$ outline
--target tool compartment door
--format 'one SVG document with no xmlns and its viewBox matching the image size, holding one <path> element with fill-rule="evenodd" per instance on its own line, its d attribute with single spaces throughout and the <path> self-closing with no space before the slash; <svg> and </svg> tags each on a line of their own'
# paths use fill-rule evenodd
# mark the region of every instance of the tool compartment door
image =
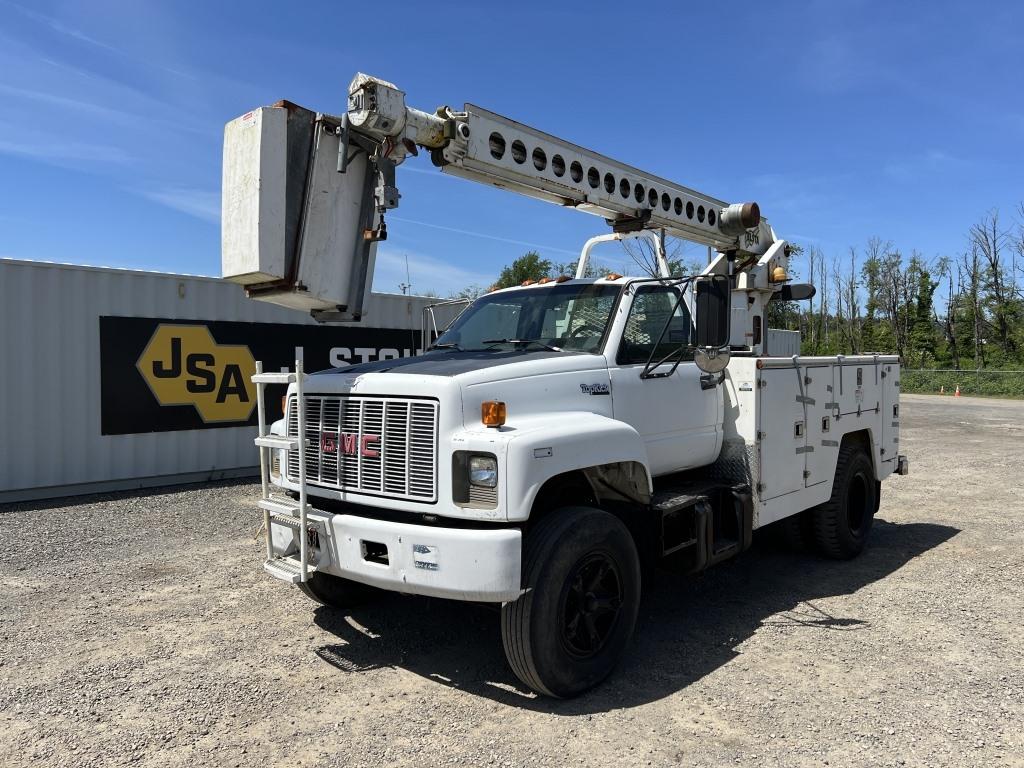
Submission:
<svg viewBox="0 0 1024 768">
<path fill-rule="evenodd" d="M 879 465 L 884 473 L 893 472 L 899 451 L 901 408 L 899 402 L 900 388 L 899 390 L 900 368 L 898 364 L 887 363 L 882 366 L 882 381 L 881 448 L 884 453 L 880 456 L 883 463 Z"/>
<path fill-rule="evenodd" d="M 806 422 L 803 402 L 800 398 L 802 368 L 766 368 L 760 371 L 760 383 L 758 417 L 759 499 L 766 500 L 804 489 L 804 481 L 806 438 Z"/>
<path fill-rule="evenodd" d="M 876 360 L 845 360 L 841 358 L 835 374 L 835 385 L 838 407 L 836 413 L 834 426 L 840 435 L 866 429 L 871 430 L 874 454 L 873 459 L 877 468 L 886 456 L 881 454 L 882 381 L 881 376 L 883 365 Z"/>
<path fill-rule="evenodd" d="M 804 486 L 809 487 L 833 479 L 838 456 L 839 440 L 834 429 L 833 373 L 835 369 L 835 365 L 820 365 L 804 367 L 804 381 L 805 413 L 807 421 L 807 438 L 805 456 L 805 475 Z"/>
</svg>

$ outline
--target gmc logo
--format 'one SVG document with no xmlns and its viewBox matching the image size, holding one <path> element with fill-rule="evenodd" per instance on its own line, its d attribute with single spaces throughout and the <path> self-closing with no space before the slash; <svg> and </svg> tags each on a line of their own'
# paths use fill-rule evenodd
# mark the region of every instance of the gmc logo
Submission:
<svg viewBox="0 0 1024 768">
<path fill-rule="evenodd" d="M 371 446 L 379 445 L 380 435 L 365 434 L 360 437 L 357 433 L 345 433 L 322 432 L 320 438 L 320 449 L 323 454 L 340 454 L 350 456 L 358 455 L 369 458 L 375 458 L 380 456 L 379 449 Z"/>
</svg>

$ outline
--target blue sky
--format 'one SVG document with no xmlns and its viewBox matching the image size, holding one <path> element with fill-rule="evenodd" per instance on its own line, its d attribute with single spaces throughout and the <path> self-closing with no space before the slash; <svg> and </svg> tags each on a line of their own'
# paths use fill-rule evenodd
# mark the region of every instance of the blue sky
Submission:
<svg viewBox="0 0 1024 768">
<path fill-rule="evenodd" d="M 315 2 L 0 1 L 0 256 L 218 275 L 222 124 L 252 108 L 284 98 L 323 112 L 342 112 L 348 83 L 358 69 L 390 80 L 406 91 L 409 104 L 424 109 L 469 101 L 722 199 L 757 200 L 780 236 L 839 255 L 874 235 L 931 258 L 963 250 L 967 228 L 991 207 L 1009 217 L 1024 197 L 1024 102 L 1022 98 L 1024 3 L 866 2 L 862 1 L 754 3 L 396 3 L 385 5 Z M 442 175 L 422 155 L 399 168 L 402 205 L 389 219 L 389 239 L 380 252 L 374 289 L 396 291 L 408 255 L 414 291 L 448 292 L 472 283 L 488 284 L 502 267 L 532 246 L 554 261 L 571 261 L 585 238 L 606 231 L 602 220 Z M 621 264 L 621 256 L 607 250 L 605 260 Z"/>
</svg>

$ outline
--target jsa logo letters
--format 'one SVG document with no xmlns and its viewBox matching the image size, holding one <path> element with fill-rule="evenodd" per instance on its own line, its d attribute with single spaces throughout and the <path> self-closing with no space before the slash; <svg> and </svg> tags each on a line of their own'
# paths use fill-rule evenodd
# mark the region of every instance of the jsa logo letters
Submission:
<svg viewBox="0 0 1024 768">
<path fill-rule="evenodd" d="M 255 361 L 247 345 L 218 345 L 205 326 L 160 324 L 136 364 L 160 405 L 193 405 L 204 422 L 247 421 L 255 404 L 255 385 L 250 381 L 255 369 Z"/>
</svg>

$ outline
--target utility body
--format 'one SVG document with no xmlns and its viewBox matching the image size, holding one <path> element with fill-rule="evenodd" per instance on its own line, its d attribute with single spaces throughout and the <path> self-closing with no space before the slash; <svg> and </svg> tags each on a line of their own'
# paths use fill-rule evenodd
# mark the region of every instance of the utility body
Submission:
<svg viewBox="0 0 1024 768">
<path fill-rule="evenodd" d="M 635 625 L 644 566 L 696 572 L 749 548 L 754 530 L 776 523 L 835 559 L 855 556 L 865 545 L 885 477 L 908 470 L 899 451 L 899 359 L 892 355 L 819 357 L 773 356 L 774 338 L 763 325 L 769 301 L 807 298 L 814 290 L 788 281 L 788 245 L 777 238 L 754 204 L 728 205 L 471 106 L 426 113 L 404 107 L 404 95 L 390 84 L 360 75 L 352 83 L 348 114 L 331 120 L 284 103 L 258 119 L 281 129 L 272 137 L 248 115 L 228 127 L 225 151 L 225 275 L 246 285 L 252 296 L 312 311 L 320 320 L 356 319 L 385 212 L 398 203 L 393 167 L 419 147 L 426 147 L 442 170 L 604 216 L 614 230 L 585 244 L 576 274 L 491 292 L 469 305 L 439 336 L 426 332 L 421 356 L 314 372 L 257 372 L 267 571 L 327 605 L 343 607 L 372 598 L 375 589 L 502 604 L 502 635 L 509 664 L 525 685 L 550 696 L 572 696 L 600 682 L 624 652 Z M 657 277 L 587 276 L 590 250 L 601 241 L 648 237 L 660 265 Z M 655 229 L 696 240 L 718 251 L 701 275 L 671 276 Z M 266 426 L 266 386 L 288 383 L 284 419 Z M 304 121 L 293 137 L 288 126 L 297 114 Z M 330 145 L 321 157 L 315 147 L 326 136 Z M 274 153 L 287 155 L 271 174 Z"/>
</svg>

